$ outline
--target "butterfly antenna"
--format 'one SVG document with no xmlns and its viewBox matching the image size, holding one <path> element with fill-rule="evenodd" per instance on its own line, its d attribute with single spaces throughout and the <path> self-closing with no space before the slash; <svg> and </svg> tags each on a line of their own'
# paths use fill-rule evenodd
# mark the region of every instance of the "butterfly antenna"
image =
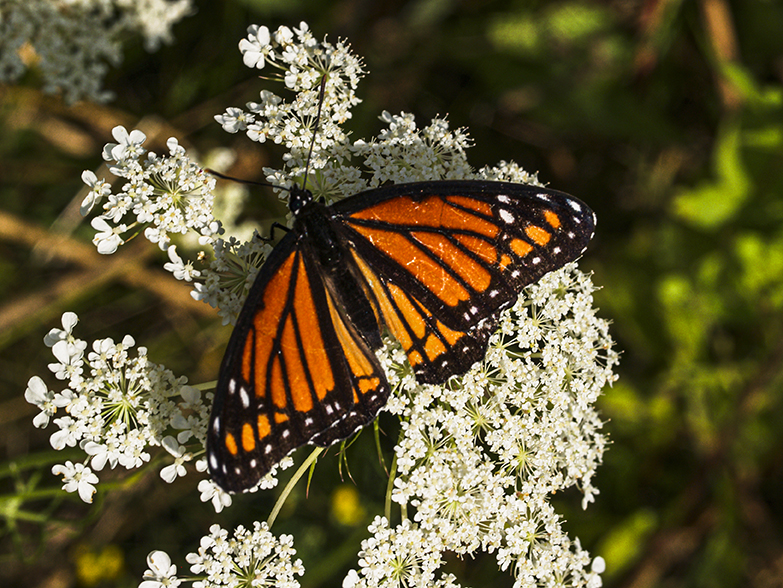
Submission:
<svg viewBox="0 0 783 588">
<path fill-rule="evenodd" d="M 325 87 L 327 76 L 327 74 L 324 74 L 321 81 L 320 86 L 317 112 L 315 122 L 315 126 L 313 134 L 313 138 L 310 145 L 308 153 L 302 187 L 303 191 L 306 187 L 306 184 L 309 172 L 309 167 L 314 146 L 316 135 L 319 127 L 321 114 L 325 95 Z"/>
<path fill-rule="evenodd" d="M 226 175 L 209 168 L 205 168 L 204 171 L 219 178 L 236 182 L 249 185 L 253 185 L 265 187 L 278 188 L 284 190 L 290 191 L 290 189 L 285 187 L 277 186 L 264 182 L 242 179 Z"/>
</svg>

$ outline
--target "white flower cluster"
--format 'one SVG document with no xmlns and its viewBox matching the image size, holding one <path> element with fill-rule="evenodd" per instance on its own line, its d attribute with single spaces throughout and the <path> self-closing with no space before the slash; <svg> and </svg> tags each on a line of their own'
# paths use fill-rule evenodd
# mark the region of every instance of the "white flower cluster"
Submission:
<svg viewBox="0 0 783 588">
<path fill-rule="evenodd" d="M 126 335 L 120 344 L 108 338 L 94 341 L 88 353 L 88 343 L 72 335 L 78 319 L 75 313 L 67 312 L 62 317 L 63 329 L 52 329 L 45 338 L 45 344 L 51 348 L 56 361 L 48 366 L 57 379 L 65 382 L 67 387 L 59 392 L 50 391 L 41 377 L 33 376 L 28 383 L 24 398 L 42 411 L 33 420 L 35 427 L 44 428 L 52 421 L 59 429 L 49 437 L 52 447 L 57 450 L 78 445 L 86 454 L 85 463 L 55 465 L 52 472 L 64 477 L 64 489 L 69 492 L 77 491 L 83 501 L 91 502 L 98 479 L 94 472 L 102 470 L 108 464 L 112 469 L 119 465 L 127 469 L 135 469 L 150 461 L 149 447 L 162 446 L 173 458 L 173 462 L 162 469 L 161 476 L 167 483 L 186 473 L 185 464 L 204 452 L 211 395 L 207 394 L 206 403 L 197 389 L 186 384 L 186 378 L 174 376 L 171 371 L 149 361 L 144 347 L 137 347 L 135 357 L 131 353 L 135 343 L 132 337 Z M 202 458 L 196 468 L 204 472 L 206 463 Z M 65 414 L 57 416 L 61 408 Z"/>
<path fill-rule="evenodd" d="M 291 104 L 266 90 L 261 93 L 261 102 L 248 104 L 248 112 L 233 108 L 216 118 L 228 132 L 246 131 L 256 141 L 272 140 L 289 148 L 283 169 L 264 168 L 269 183 L 284 190 L 295 182 L 304 183 L 303 174 L 310 145 L 314 146 L 307 186 L 318 197 L 331 201 L 386 182 L 400 183 L 428 179 L 499 177 L 514 181 L 536 180 L 520 171 L 491 168 L 475 173 L 466 160 L 465 149 L 471 144 L 463 130 L 450 131 L 446 120 L 437 118 L 419 130 L 412 115 L 383 113 L 380 119 L 388 125 L 375 139 L 350 142 L 340 125 L 350 117 L 350 108 L 359 102 L 354 91 L 363 73 L 361 61 L 344 43 L 316 42 L 305 23 L 296 28 L 281 27 L 271 34 L 266 27 L 250 26 L 248 37 L 239 44 L 249 67 L 273 67 L 281 72 L 276 77 L 297 94 Z M 215 179 L 190 160 L 175 138 L 168 139 L 169 157 L 148 153 L 143 147 L 146 137 L 142 131 L 116 127 L 112 132 L 116 142 L 105 145 L 102 157 L 110 163 L 110 172 L 127 180 L 118 194 L 113 194 L 109 183 L 88 170 L 81 177 L 91 190 L 80 207 L 84 216 L 100 204 L 103 213 L 90 222 L 97 232 L 93 240 L 100 253 L 114 253 L 127 239 L 143 230 L 146 237 L 168 251 L 170 262 L 163 266 L 178 279 L 193 282 L 192 296 L 218 309 L 224 324 L 233 324 L 254 279 L 271 248 L 257 233 L 247 242 L 224 236 L 224 225 L 213 217 Z M 206 263 L 197 264 L 183 260 L 171 243 L 170 236 L 188 233 L 199 235 L 198 244 L 212 249 Z M 321 117 L 317 134 L 313 128 L 321 99 L 319 81 L 325 79 Z"/>
<path fill-rule="evenodd" d="M 147 136 L 139 130 L 128 131 L 120 125 L 111 131 L 117 143 L 109 143 L 104 147 L 103 158 L 110 163 L 109 172 L 127 180 L 119 193 L 114 194 L 109 183 L 88 169 L 82 173 L 82 180 L 91 188 L 81 205 L 81 213 L 86 216 L 98 205 L 103 213 L 92 219 L 91 225 L 97 232 L 92 240 L 101 254 L 112 254 L 129 238 L 143 231 L 146 238 L 168 252 L 169 260 L 164 266 L 176 279 L 194 283 L 192 298 L 206 302 L 218 309 L 224 324 L 233 323 L 239 311 L 257 272 L 271 248 L 256 232 L 248 242 L 242 242 L 233 236 L 222 238 L 225 232 L 222 222 L 214 219 L 215 178 L 193 162 L 175 138 L 168 139 L 169 156 L 159 156 L 142 148 Z M 198 235 L 197 243 L 212 250 L 207 263 L 201 254 L 198 263 L 183 260 L 171 242 L 171 236 L 177 236 L 187 244 L 193 244 L 190 235 Z M 222 203 L 229 215 L 229 224 L 238 216 L 235 206 L 245 193 L 225 191 Z"/>
<path fill-rule="evenodd" d="M 381 359 L 395 389 L 386 409 L 401 418 L 402 432 L 396 451 L 392 500 L 400 505 L 403 521 L 395 527 L 381 517 L 369 528 L 373 536 L 363 543 L 358 567 L 345 578 L 346 587 L 401 585 L 458 586 L 454 576 L 439 574 L 445 554 L 472 555 L 480 551 L 494 554 L 500 569 L 512 572 L 518 586 L 566 585 L 600 587 L 603 559 L 593 558 L 562 530 L 562 521 L 550 503 L 551 494 L 574 487 L 582 491 L 584 508 L 599 491 L 591 484 L 607 443 L 594 404 L 603 387 L 613 381 L 617 360 L 606 322 L 598 318 L 592 304 L 593 284 L 571 264 L 527 288 L 515 306 L 502 314 L 485 360 L 466 375 L 439 386 L 419 386 L 400 348 L 390 345 Z M 277 142 L 287 148 L 282 169 L 264 169 L 269 182 L 283 191 L 297 181 L 328 202 L 388 182 L 449 179 L 479 179 L 539 183 L 511 161 L 474 171 L 464 153 L 471 143 L 463 130 L 450 130 L 445 119 L 436 119 L 419 129 L 411 114 L 381 115 L 386 128 L 370 141 L 351 141 L 340 126 L 348 119 L 363 66 L 344 43 L 316 42 L 304 22 L 296 29 L 253 27 L 239 46 L 249 67 L 273 69 L 295 96 L 290 102 L 267 91 L 245 110 L 232 108 L 216 118 L 228 132 L 245 132 L 252 140 Z M 106 251 L 115 249 L 123 234 L 144 224 L 148 238 L 168 246 L 168 235 L 191 228 L 214 253 L 209 264 L 197 269 L 170 248 L 168 269 L 178 278 L 194 282 L 194 296 L 220 308 L 224 322 L 232 322 L 271 247 L 256 234 L 249 242 L 222 236 L 222 226 L 212 218 L 212 185 L 171 140 L 171 158 L 150 157 L 141 165 L 143 134 L 118 129 L 105 152 L 114 173 L 130 180 L 120 195 L 112 195 L 105 183 L 92 176 L 84 178 L 93 188 L 83 208 L 107 198 L 96 243 Z M 208 538 L 199 555 L 187 559 L 213 582 L 229 582 L 229 573 L 249 574 L 251 559 L 232 550 L 252 533 L 230 540 L 220 529 Z M 221 508 L 223 497 L 204 481 L 203 495 Z M 178 579 L 163 559 L 156 564 L 170 586 Z M 321 98 L 322 118 L 316 134 L 315 123 Z M 129 211 L 137 217 L 129 226 L 122 224 Z M 64 400 L 53 396 L 46 401 L 54 408 Z M 311 145 L 310 175 L 303 177 Z M 75 368 L 63 361 L 63 373 Z"/>
<path fill-rule="evenodd" d="M 118 143 L 109 143 L 104 147 L 103 156 L 108 163 L 111 174 L 127 179 L 120 193 L 114 195 L 105 179 L 98 179 L 92 171 L 84 171 L 81 178 L 91 189 L 81 205 L 81 214 L 86 215 L 106 198 L 102 206 L 103 214 L 93 219 L 91 224 L 98 232 L 93 240 L 101 254 L 112 254 L 125 240 L 122 235 L 136 235 L 143 227 L 145 236 L 165 250 L 170 245 L 170 235 L 196 231 L 206 243 L 222 231 L 221 225 L 213 218 L 212 209 L 215 179 L 190 160 L 175 138 L 171 138 L 166 142 L 170 152 L 169 156 L 159 156 L 153 152 L 147 152 L 142 146 L 147 137 L 139 130 L 128 131 L 121 125 L 111 131 Z"/>
<path fill-rule="evenodd" d="M 132 2 L 125 0 L 4 0 L 0 5 L 0 83 L 13 83 L 21 77 L 31 63 L 35 63 L 44 81 L 43 90 L 48 93 L 62 92 L 66 101 L 70 103 L 83 98 L 101 102 L 111 99 L 111 93 L 101 89 L 109 64 L 116 65 L 121 61 L 121 39 L 132 33 L 141 34 L 148 50 L 154 50 L 163 42 L 171 41 L 171 27 L 193 11 L 191 0 L 147 0 Z"/>
<path fill-rule="evenodd" d="M 259 269 L 273 248 L 256 231 L 250 241 L 242 242 L 233 237 L 226 239 L 216 239 L 213 243 L 213 257 L 208 269 L 202 270 L 203 280 L 194 284 L 193 298 L 204 301 L 217 309 L 224 325 L 233 324 L 242 307 Z"/>
<path fill-rule="evenodd" d="M 451 132 L 445 119 L 433 119 L 430 125 L 418 130 L 413 114 L 403 113 L 394 116 L 385 110 L 379 118 L 389 126 L 380 132 L 378 136 L 368 143 L 357 141 L 351 148 L 352 153 L 361 159 L 364 166 L 373 175 L 368 184 L 375 186 L 388 182 L 400 183 L 438 179 L 465 179 L 473 177 L 473 171 L 467 161 L 465 150 L 472 143 L 462 128 Z"/>
<path fill-rule="evenodd" d="M 417 385 L 400 349 L 386 370 L 396 390 L 386 409 L 402 418 L 402 434 L 396 448 L 396 475 L 391 499 L 415 514 L 392 530 L 384 518 L 369 527 L 374 536 L 362 544 L 359 572 L 353 571 L 343 586 L 372 587 L 401 579 L 400 545 L 417 545 L 417 551 L 404 566 L 407 585 L 431 585 L 442 554 L 448 551 L 464 556 L 481 551 L 495 553 L 499 568 L 512 570 L 518 587 L 554 585 L 600 587 L 600 558 L 589 571 L 590 555 L 566 535 L 548 497 L 574 485 L 582 491 L 584 508 L 598 492 L 591 482 L 606 445 L 601 421 L 593 405 L 603 387 L 615 380 L 612 369 L 619 361 L 608 332 L 608 322 L 598 318 L 592 304 L 593 284 L 573 263 L 529 286 L 512 309 L 502 314 L 498 331 L 493 336 L 485 360 L 463 377 L 442 386 Z"/>
<path fill-rule="evenodd" d="M 211 525 L 209 535 L 202 538 L 198 552 L 187 554 L 186 559 L 191 565 L 191 572 L 202 579 L 193 582 L 193 588 L 209 588 L 245 586 L 273 586 L 281 588 L 295 588 L 300 585 L 295 576 L 303 576 L 304 570 L 301 560 L 292 560 L 297 551 L 293 548 L 293 537 L 287 534 L 276 537 L 270 533 L 266 524 L 255 522 L 252 531 L 241 526 L 237 527 L 232 536 L 218 525 Z M 165 552 L 156 551 L 149 554 L 147 561 L 149 567 L 139 588 L 165 588 L 178 586 L 182 580 L 176 577 L 176 567 Z"/>
<path fill-rule="evenodd" d="M 283 25 L 272 34 L 267 27 L 254 25 L 248 28 L 248 36 L 238 44 L 247 67 L 262 69 L 267 65 L 279 71 L 271 77 L 283 81 L 289 90 L 296 92 L 295 100 L 288 102 L 269 91 L 262 91 L 259 102 L 246 104 L 247 111 L 234 107 L 215 117 L 225 130 L 232 133 L 243 131 L 254 141 L 263 142 L 270 140 L 288 148 L 285 160 L 288 171 L 283 178 L 269 178 L 273 185 L 289 187 L 292 178 L 302 174 L 308 162 L 308 153 L 312 145 L 312 158 L 309 162 L 311 168 L 321 169 L 348 155 L 340 152 L 346 145 L 347 137 L 340 125 L 351 117 L 350 109 L 360 102 L 355 93 L 359 80 L 364 75 L 362 61 L 351 52 L 345 42 L 316 41 L 306 23 L 302 22 L 298 28 L 291 29 Z M 319 107 L 321 115 L 317 131 L 315 127 Z M 319 93 L 321 80 L 325 82 L 323 96 Z"/>
<path fill-rule="evenodd" d="M 373 536 L 362 542 L 362 549 L 359 554 L 362 576 L 354 570 L 350 571 L 343 582 L 343 588 L 358 588 L 366 586 L 443 586 L 442 579 L 435 580 L 437 569 L 444 563 L 442 557 L 443 546 L 437 543 L 437 538 L 429 537 L 409 520 L 404 520 L 398 527 L 390 528 L 387 519 L 377 516 L 368 529 Z"/>
</svg>

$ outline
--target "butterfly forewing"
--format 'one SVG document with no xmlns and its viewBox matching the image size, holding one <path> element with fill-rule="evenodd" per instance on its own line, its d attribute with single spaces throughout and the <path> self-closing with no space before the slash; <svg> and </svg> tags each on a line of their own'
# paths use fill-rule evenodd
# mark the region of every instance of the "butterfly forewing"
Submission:
<svg viewBox="0 0 783 588">
<path fill-rule="evenodd" d="M 388 398 L 388 384 L 373 351 L 356 328 L 350 314 L 326 285 L 318 263 L 309 253 L 306 241 L 292 233 L 279 244 L 259 273 L 238 320 L 222 364 L 208 432 L 208 462 L 213 479 L 226 490 L 237 491 L 249 488 L 293 449 L 306 443 L 327 445 L 344 438 L 372 420 Z"/>
<path fill-rule="evenodd" d="M 447 181 L 394 186 L 368 193 L 363 203 L 361 195 L 333 206 L 341 214 L 352 245 L 355 261 L 370 285 L 373 297 L 387 327 L 402 345 L 420 382 L 441 383 L 451 376 L 466 371 L 485 354 L 487 338 L 496 325 L 498 313 L 516 300 L 520 289 L 577 257 L 585 250 L 594 230 L 594 215 L 583 203 L 565 194 L 533 186 L 495 182 Z"/>
<path fill-rule="evenodd" d="M 306 443 L 326 446 L 345 438 L 374 418 L 389 396 L 389 386 L 375 353 L 380 348 L 382 328 L 399 340 L 420 382 L 439 383 L 466 371 L 483 356 L 500 312 L 512 304 L 523 287 L 580 256 L 592 236 L 595 222 L 592 212 L 581 201 L 560 192 L 528 185 L 474 181 L 442 181 L 395 185 L 364 192 L 327 207 L 314 202 L 308 192 L 295 188 L 296 220 L 293 230 L 278 245 L 262 267 L 240 315 L 221 368 L 208 436 L 208 461 L 214 480 L 225 489 L 235 491 L 249 488 L 292 449 Z"/>
</svg>

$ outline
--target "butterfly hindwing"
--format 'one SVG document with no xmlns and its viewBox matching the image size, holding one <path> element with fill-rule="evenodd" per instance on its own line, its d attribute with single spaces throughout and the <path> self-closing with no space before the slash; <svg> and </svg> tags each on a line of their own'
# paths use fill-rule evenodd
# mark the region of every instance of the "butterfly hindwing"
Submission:
<svg viewBox="0 0 783 588">
<path fill-rule="evenodd" d="M 474 363 L 482 358 L 486 351 L 488 337 L 492 332 L 497 321 L 495 316 L 490 316 L 466 331 L 455 330 L 448 327 L 439 320 L 437 309 L 433 312 L 418 299 L 383 275 L 377 273 L 354 251 L 355 261 L 366 280 L 384 323 L 389 331 L 404 349 L 418 381 L 425 383 L 442 383 L 453 375 L 467 371 Z"/>
<path fill-rule="evenodd" d="M 318 263 L 309 250 L 307 240 L 290 233 L 275 249 L 260 271 L 238 320 L 222 364 L 208 434 L 208 461 L 213 478 L 225 489 L 235 491 L 249 488 L 294 448 L 307 443 L 327 445 L 344 438 L 373 419 L 388 397 L 388 384 L 371 346 L 356 326 L 348 305 L 341 298 L 341 288 L 325 279 Z M 376 325 L 376 346 L 381 345 Z"/>
</svg>

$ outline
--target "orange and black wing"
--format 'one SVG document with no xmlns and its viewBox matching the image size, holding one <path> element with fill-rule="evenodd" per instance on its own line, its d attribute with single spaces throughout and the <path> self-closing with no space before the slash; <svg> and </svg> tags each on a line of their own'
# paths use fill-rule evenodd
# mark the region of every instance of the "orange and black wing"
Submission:
<svg viewBox="0 0 783 588">
<path fill-rule="evenodd" d="M 453 375 L 463 373 L 485 355 L 488 338 L 497 323 L 498 313 L 512 304 L 523 287 L 580 256 L 594 233 L 595 220 L 592 211 L 579 200 L 563 193 L 530 185 L 472 181 L 441 181 L 396 185 L 369 191 L 335 204 L 332 209 L 352 247 L 351 253 L 366 283 L 378 315 L 402 345 L 419 381 L 439 384 Z"/>
<path fill-rule="evenodd" d="M 389 397 L 389 385 L 372 349 L 381 345 L 376 325 L 375 340 L 359 331 L 339 292 L 329 288 L 306 238 L 292 231 L 279 243 L 261 269 L 236 324 L 222 364 L 208 430 L 207 457 L 212 478 L 224 489 L 233 492 L 250 488 L 278 462 L 296 447 L 308 443 L 326 446 L 349 435 L 372 420 Z"/>
</svg>

